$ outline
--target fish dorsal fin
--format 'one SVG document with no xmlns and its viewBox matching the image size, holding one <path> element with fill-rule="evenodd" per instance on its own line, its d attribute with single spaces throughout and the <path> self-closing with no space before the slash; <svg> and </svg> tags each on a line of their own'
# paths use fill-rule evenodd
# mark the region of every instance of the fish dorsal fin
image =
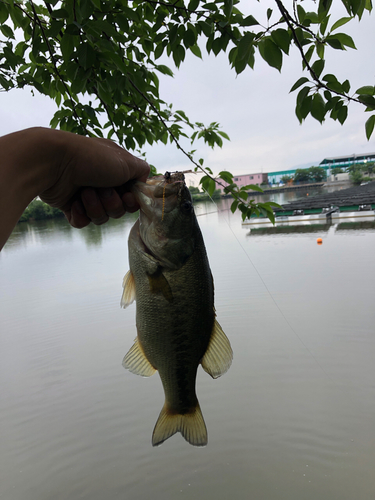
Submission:
<svg viewBox="0 0 375 500">
<path fill-rule="evenodd" d="M 147 359 L 145 355 L 137 338 L 136 338 L 133 345 L 125 356 L 122 363 L 123 367 L 133 373 L 145 377 L 149 377 L 154 374 L 156 370 Z"/>
<path fill-rule="evenodd" d="M 134 301 L 136 297 L 135 290 L 135 282 L 134 277 L 130 270 L 129 270 L 124 277 L 123 282 L 123 292 L 120 304 L 122 308 L 126 308 L 127 307 Z"/>
<path fill-rule="evenodd" d="M 204 370 L 213 378 L 217 378 L 224 374 L 228 370 L 231 365 L 233 357 L 232 349 L 229 341 L 216 319 L 215 320 L 214 325 L 208 347 L 202 359 L 201 363 Z"/>
</svg>

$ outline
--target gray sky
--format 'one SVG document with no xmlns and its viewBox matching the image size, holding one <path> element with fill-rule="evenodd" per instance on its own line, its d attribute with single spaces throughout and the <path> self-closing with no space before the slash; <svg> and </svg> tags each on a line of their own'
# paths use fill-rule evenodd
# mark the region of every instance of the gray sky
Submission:
<svg viewBox="0 0 375 500">
<path fill-rule="evenodd" d="M 235 174 L 266 172 L 291 168 L 308 163 L 317 164 L 325 157 L 367 153 L 375 151 L 375 136 L 367 142 L 364 125 L 370 113 L 364 113 L 364 106 L 351 103 L 349 107 L 349 116 L 343 126 L 329 119 L 322 125 L 309 116 L 301 126 L 294 113 L 296 92 L 289 94 L 289 89 L 302 74 L 300 58 L 296 48 L 292 48 L 290 57 L 285 57 L 281 74 L 275 69 L 269 67 L 258 56 L 254 72 L 249 68 L 238 76 L 231 70 L 225 53 L 218 56 L 203 54 L 203 61 L 189 54 L 173 78 L 160 76 L 160 94 L 164 100 L 173 104 L 175 109 L 183 109 L 192 121 L 201 121 L 207 124 L 216 120 L 231 138 L 230 142 L 224 141 L 224 147 L 213 150 L 198 143 L 194 146 L 197 158 L 203 157 L 206 163 L 216 174 L 221 170 L 228 170 Z M 326 54 L 326 65 L 323 73 L 334 73 L 340 81 L 348 78 L 352 85 L 352 91 L 364 85 L 374 85 L 375 75 L 374 57 L 375 35 L 373 16 L 365 13 L 361 23 L 355 20 L 336 31 L 346 32 L 352 35 L 358 50 L 339 51 L 331 49 Z M 29 89 L 0 93 L 1 120 L 0 125 L 0 135 L 31 126 L 47 126 L 56 108 L 52 101 L 36 93 L 33 97 Z M 157 145 L 146 148 L 148 161 L 156 166 L 159 171 L 190 169 L 192 164 L 172 145 Z M 251 13 L 261 22 L 265 24 L 267 6 L 276 7 L 271 0 L 259 2 L 241 1 L 240 9 L 247 13 Z M 334 5 L 332 19 L 348 16 L 338 0 Z M 312 2 L 308 0 L 303 3 L 306 11 Z M 188 144 L 184 144 L 188 150 L 193 148 Z M 275 11 L 272 22 L 278 17 Z M 289 6 L 292 2 L 288 0 L 284 4 Z M 173 69 L 173 61 L 168 63 Z"/>
</svg>

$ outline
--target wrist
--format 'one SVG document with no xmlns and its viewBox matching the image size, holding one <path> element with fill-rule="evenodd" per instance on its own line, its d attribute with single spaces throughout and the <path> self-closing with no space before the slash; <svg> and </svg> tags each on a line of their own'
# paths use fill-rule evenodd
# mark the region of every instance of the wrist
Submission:
<svg viewBox="0 0 375 500">
<path fill-rule="evenodd" d="M 0 249 L 4 243 L 28 204 L 40 193 L 53 184 L 58 165 L 59 152 L 63 155 L 64 147 L 57 131 L 44 128 L 31 128 L 0 137 L 0 149 L 1 153 L 0 164 L 0 211 L 2 215 L 0 231 Z"/>
</svg>

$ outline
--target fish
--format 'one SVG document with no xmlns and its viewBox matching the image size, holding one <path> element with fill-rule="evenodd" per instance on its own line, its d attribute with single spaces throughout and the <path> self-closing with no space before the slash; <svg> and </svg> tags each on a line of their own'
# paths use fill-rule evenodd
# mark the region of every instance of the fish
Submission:
<svg viewBox="0 0 375 500">
<path fill-rule="evenodd" d="M 168 173 L 148 179 L 146 183 L 136 181 L 131 190 L 140 206 L 139 217 L 130 232 L 128 240 L 129 260 L 129 270 L 123 280 L 122 308 L 127 308 L 135 299 L 137 336 L 133 345 L 123 359 L 123 367 L 134 373 L 147 378 L 158 371 L 164 389 L 165 401 L 152 435 L 152 445 L 156 447 L 178 432 L 193 446 L 206 446 L 208 441 L 207 429 L 196 394 L 196 377 L 199 363 L 212 378 L 218 378 L 228 370 L 232 362 L 233 354 L 230 342 L 216 319 L 214 304 L 214 284 L 203 239 L 194 210 L 192 199 L 183 172 Z"/>
</svg>

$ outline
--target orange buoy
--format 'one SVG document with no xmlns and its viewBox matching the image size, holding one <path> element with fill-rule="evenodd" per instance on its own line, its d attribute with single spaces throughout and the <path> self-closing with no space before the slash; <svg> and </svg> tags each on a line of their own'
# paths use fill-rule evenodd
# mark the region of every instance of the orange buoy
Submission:
<svg viewBox="0 0 375 500">
<path fill-rule="evenodd" d="M 320 246 L 321 245 L 323 241 L 322 238 L 317 238 L 317 242 Z"/>
<path fill-rule="evenodd" d="M 306 193 L 306 196 L 309 196 L 309 193 Z"/>
</svg>

